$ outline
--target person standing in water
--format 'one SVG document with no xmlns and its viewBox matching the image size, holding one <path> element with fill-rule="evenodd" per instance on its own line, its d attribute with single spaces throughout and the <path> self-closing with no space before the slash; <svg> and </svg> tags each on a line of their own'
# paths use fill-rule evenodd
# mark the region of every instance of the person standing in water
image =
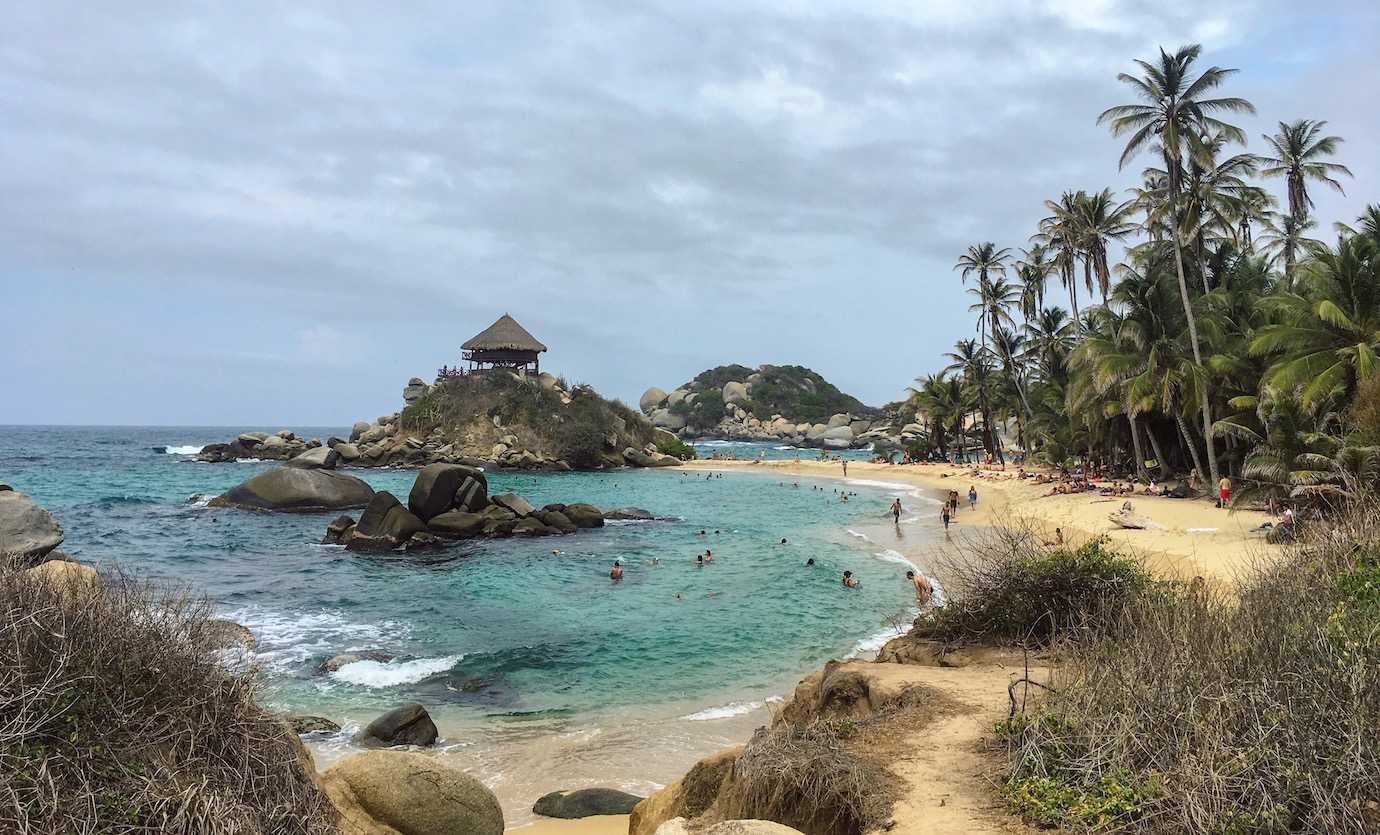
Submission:
<svg viewBox="0 0 1380 835">
<path fill-rule="evenodd" d="M 895 523 L 899 525 L 899 520 L 902 510 L 902 506 L 900 498 L 898 496 L 894 501 L 891 507 L 891 511 Z"/>
<path fill-rule="evenodd" d="M 859 584 L 857 580 L 853 578 L 851 571 L 843 571 L 842 585 L 847 588 L 857 588 Z"/>
<path fill-rule="evenodd" d="M 615 560 L 610 572 L 610 578 L 613 582 L 617 582 L 621 580 L 623 576 L 624 570 L 619 560 Z"/>
<path fill-rule="evenodd" d="M 906 572 L 907 579 L 911 582 L 916 598 L 917 605 L 922 607 L 929 603 L 933 594 L 933 589 L 928 579 L 912 570 Z"/>
<path fill-rule="evenodd" d="M 948 531 L 950 525 L 951 519 L 950 504 L 946 502 L 941 511 L 941 516 L 945 530 Z"/>
</svg>

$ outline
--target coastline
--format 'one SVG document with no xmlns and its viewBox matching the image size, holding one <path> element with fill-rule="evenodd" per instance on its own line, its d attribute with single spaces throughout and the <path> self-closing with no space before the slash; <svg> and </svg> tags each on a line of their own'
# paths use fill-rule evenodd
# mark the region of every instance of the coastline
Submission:
<svg viewBox="0 0 1380 835">
<path fill-rule="evenodd" d="M 930 491 L 933 498 L 955 489 L 964 497 L 955 520 L 957 531 L 1006 522 L 1027 523 L 1052 538 L 1056 527 L 1074 544 L 1105 534 L 1116 545 L 1143 558 L 1152 571 L 1165 577 L 1187 580 L 1199 576 L 1229 584 L 1244 569 L 1273 549 L 1262 534 L 1251 531 L 1263 523 L 1279 521 L 1264 512 L 1247 510 L 1222 510 L 1206 499 L 1175 499 L 1140 495 L 1112 498 L 1093 494 L 1047 495 L 1051 486 L 1016 480 L 1014 467 L 1004 471 L 984 469 L 982 478 L 973 477 L 974 467 L 937 464 L 889 465 L 858 461 L 848 461 L 848 480 L 904 484 Z M 685 469 L 759 472 L 769 474 L 844 479 L 840 462 L 773 460 L 758 461 L 698 460 L 684 463 Z M 1155 529 L 1128 530 L 1111 523 L 1107 516 L 1129 499 L 1139 513 L 1161 526 Z M 975 511 L 967 508 L 966 493 L 970 484 L 978 487 L 979 501 Z"/>
</svg>

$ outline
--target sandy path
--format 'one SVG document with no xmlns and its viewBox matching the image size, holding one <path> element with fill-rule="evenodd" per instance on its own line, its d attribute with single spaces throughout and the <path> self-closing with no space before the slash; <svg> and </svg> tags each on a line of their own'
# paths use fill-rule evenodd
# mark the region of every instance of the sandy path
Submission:
<svg viewBox="0 0 1380 835">
<path fill-rule="evenodd" d="M 963 706 L 958 712 L 935 722 L 904 740 L 905 753 L 890 765 L 892 772 L 909 786 L 892 811 L 896 824 L 892 832 L 920 835 L 959 835 L 963 833 L 1016 833 L 1034 832 L 1005 810 L 990 781 L 994 760 L 986 748 L 992 741 L 994 724 L 1007 716 L 1009 683 L 1023 675 L 1023 669 L 1006 666 L 976 665 L 958 669 L 927 668 L 925 681 Z M 1032 678 L 1043 681 L 1047 676 L 1046 671 L 1032 669 Z"/>
</svg>

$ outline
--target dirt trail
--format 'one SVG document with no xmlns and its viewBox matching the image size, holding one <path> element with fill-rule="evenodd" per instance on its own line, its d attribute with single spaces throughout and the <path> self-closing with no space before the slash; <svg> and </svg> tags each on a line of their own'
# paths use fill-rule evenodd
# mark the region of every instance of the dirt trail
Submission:
<svg viewBox="0 0 1380 835">
<path fill-rule="evenodd" d="M 907 835 L 968 835 L 972 833 L 1018 833 L 1035 832 L 1004 809 L 991 782 L 995 759 L 983 749 L 992 740 L 994 724 L 1007 716 L 1009 684 L 1024 674 L 1023 666 L 982 664 L 959 668 L 924 668 L 924 681 L 961 705 L 959 710 L 912 734 L 902 747 L 905 753 L 890 764 L 890 770 L 908 786 L 892 812 L 897 825 L 890 831 Z M 1031 667 L 1031 679 L 1046 682 L 1048 671 Z"/>
</svg>

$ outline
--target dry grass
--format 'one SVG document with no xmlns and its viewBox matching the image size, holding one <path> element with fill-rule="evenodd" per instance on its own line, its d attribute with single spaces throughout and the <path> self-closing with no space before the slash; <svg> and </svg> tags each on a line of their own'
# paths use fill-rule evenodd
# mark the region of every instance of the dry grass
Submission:
<svg viewBox="0 0 1380 835">
<path fill-rule="evenodd" d="M 205 602 L 153 588 L 120 576 L 107 576 L 96 590 L 41 581 L 8 559 L 0 568 L 0 831 L 35 833 L 326 833 L 335 831 L 335 814 L 299 756 L 300 744 L 290 730 L 256 704 L 256 680 L 251 670 L 232 672 L 217 662 L 214 631 Z"/>
<path fill-rule="evenodd" d="M 1038 821 L 1092 829 L 1204 833 L 1360 833 L 1380 830 L 1380 510 L 1369 507 L 1353 510 L 1277 561 L 1260 564 L 1233 597 L 1200 585 L 1170 587 L 1126 605 L 1106 632 L 1071 645 L 1056 682 L 1059 691 L 1034 712 L 1016 718 L 1006 729 L 1013 771 L 1007 794 L 1024 814 Z"/>
</svg>

